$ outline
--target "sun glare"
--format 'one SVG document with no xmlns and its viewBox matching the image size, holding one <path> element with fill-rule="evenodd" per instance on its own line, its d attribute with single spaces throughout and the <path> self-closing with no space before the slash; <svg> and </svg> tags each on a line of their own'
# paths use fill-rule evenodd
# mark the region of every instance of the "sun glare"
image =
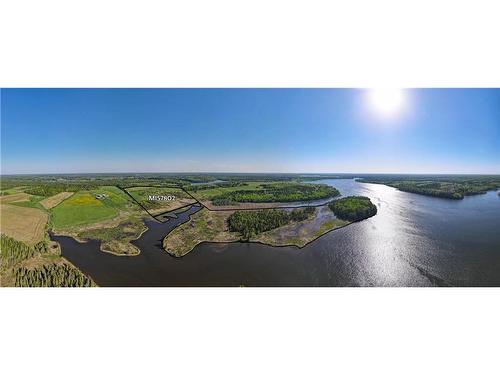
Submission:
<svg viewBox="0 0 500 375">
<path fill-rule="evenodd" d="M 395 117 L 401 112 L 405 105 L 405 95 L 404 90 L 398 89 L 372 89 L 368 91 L 369 103 L 374 112 L 384 117 Z"/>
</svg>

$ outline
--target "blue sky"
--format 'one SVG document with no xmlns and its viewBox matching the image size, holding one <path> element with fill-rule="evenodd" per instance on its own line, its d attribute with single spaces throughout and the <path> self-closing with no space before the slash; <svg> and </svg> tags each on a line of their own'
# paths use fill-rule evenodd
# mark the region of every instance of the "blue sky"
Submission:
<svg viewBox="0 0 500 375">
<path fill-rule="evenodd" d="M 26 173 L 155 172 L 312 172 L 393 173 L 500 173 L 500 89 L 420 89 L 404 90 L 405 105 L 395 116 L 387 117 L 375 111 L 369 99 L 369 91 L 358 89 L 1 89 L 1 162 L 3 174 Z"/>
</svg>

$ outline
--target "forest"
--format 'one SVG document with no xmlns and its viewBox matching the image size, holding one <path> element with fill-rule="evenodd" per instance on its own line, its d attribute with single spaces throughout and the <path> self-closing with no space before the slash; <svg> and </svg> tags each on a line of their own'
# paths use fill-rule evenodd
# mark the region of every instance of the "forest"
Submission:
<svg viewBox="0 0 500 375">
<path fill-rule="evenodd" d="M 230 187 L 247 186 L 248 184 L 244 182 L 234 181 L 221 181 L 223 182 L 218 182 L 213 184 L 211 183 L 202 184 L 196 185 L 191 185 L 185 188 L 187 190 L 195 192 L 203 190 L 213 189 L 215 187 Z"/>
<path fill-rule="evenodd" d="M 441 176 L 431 176 L 424 175 L 420 176 L 375 176 L 363 178 L 359 182 L 384 184 L 398 189 L 407 192 L 450 199 L 462 199 L 467 195 L 483 194 L 488 191 L 500 188 L 500 177 L 496 176 L 449 176 L 445 175 Z"/>
<path fill-rule="evenodd" d="M 95 286 L 94 282 L 88 277 L 83 274 L 77 269 L 66 264 L 48 264 L 38 268 L 33 269 L 29 269 L 25 267 L 19 267 L 14 270 L 15 286 L 18 287 L 88 287 Z"/>
<path fill-rule="evenodd" d="M 306 207 L 308 208 L 295 209 L 291 211 L 281 210 L 267 210 L 245 211 L 237 211 L 230 215 L 228 219 L 229 230 L 231 231 L 240 232 L 244 240 L 248 240 L 253 236 L 263 232 L 271 230 L 287 224 L 293 221 L 297 222 L 305 220 L 312 216 L 315 211 L 315 207 Z"/>
<path fill-rule="evenodd" d="M 329 208 L 333 211 L 337 218 L 344 220 L 351 221 L 357 221 L 365 219 L 375 215 L 377 212 L 377 207 L 372 203 L 368 197 L 356 196 L 352 196 L 339 199 L 328 204 Z"/>
<path fill-rule="evenodd" d="M 28 187 L 23 191 L 29 194 L 37 196 L 49 197 L 62 192 L 77 192 L 81 190 L 91 190 L 98 187 L 97 185 L 87 184 L 71 184 L 56 183 L 52 184 L 40 184 L 33 186 Z"/>
<path fill-rule="evenodd" d="M 95 286 L 92 280 L 83 274 L 77 269 L 67 264 L 47 264 L 34 268 L 28 268 L 23 266 L 23 261 L 39 256 L 47 256 L 49 252 L 48 244 L 44 241 L 32 246 L 27 245 L 3 234 L 0 234 L 0 263 L 1 265 L 0 270 L 2 274 L 13 272 L 14 278 L 14 286 L 28 287 L 69 286 L 81 287 L 88 286 Z"/>
<path fill-rule="evenodd" d="M 45 242 L 41 242 L 33 246 L 30 246 L 22 242 L 9 237 L 4 234 L 0 234 L 0 250 L 1 248 L 0 256 L 2 268 L 6 268 L 11 267 L 19 262 L 30 258 L 38 254 L 44 254 L 48 252 L 48 247 Z"/>
<path fill-rule="evenodd" d="M 341 195 L 336 188 L 330 186 L 319 184 L 276 183 L 274 184 L 263 184 L 262 189 L 256 190 L 246 190 L 230 191 L 222 193 L 213 198 L 212 201 L 216 206 L 222 203 L 240 202 L 238 203 L 251 202 L 261 203 L 268 202 L 288 202 L 316 200 L 335 197 Z"/>
</svg>

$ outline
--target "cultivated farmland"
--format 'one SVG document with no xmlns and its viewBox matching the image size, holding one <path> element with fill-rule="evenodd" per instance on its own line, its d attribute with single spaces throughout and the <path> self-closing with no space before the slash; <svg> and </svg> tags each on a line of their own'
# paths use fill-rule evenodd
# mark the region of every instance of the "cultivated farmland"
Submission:
<svg viewBox="0 0 500 375">
<path fill-rule="evenodd" d="M 52 209 L 52 224 L 55 229 L 64 229 L 91 224 L 110 219 L 119 215 L 120 211 L 124 210 L 137 209 L 137 208 L 122 191 L 115 187 L 111 186 L 104 186 L 97 189 L 88 191 L 79 191 Z"/>
<path fill-rule="evenodd" d="M 15 239 L 31 245 L 38 243 L 44 239 L 46 225 L 48 220 L 48 214 L 38 209 L 7 204 L 1 204 L 0 207 L 1 227 L 0 225 L 1 232 Z"/>
<path fill-rule="evenodd" d="M 50 209 L 56 206 L 66 199 L 73 195 L 75 193 L 69 192 L 62 192 L 60 193 L 55 195 L 44 199 L 40 201 L 40 204 L 46 209 Z"/>
</svg>

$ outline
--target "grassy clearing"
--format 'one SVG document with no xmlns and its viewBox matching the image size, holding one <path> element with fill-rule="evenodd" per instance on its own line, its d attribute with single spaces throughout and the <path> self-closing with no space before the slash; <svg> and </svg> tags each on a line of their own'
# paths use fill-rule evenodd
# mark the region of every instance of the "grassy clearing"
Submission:
<svg viewBox="0 0 500 375">
<path fill-rule="evenodd" d="M 45 211 L 45 209 L 40 203 L 40 201 L 44 199 L 44 197 L 38 196 L 29 196 L 27 200 L 23 200 L 11 203 L 13 205 L 17 205 L 15 206 L 34 208 L 39 209 Z"/>
<path fill-rule="evenodd" d="M 314 216 L 304 221 L 298 222 L 293 222 L 289 224 L 260 234 L 251 238 L 251 241 L 257 241 L 271 245 L 276 246 L 294 245 L 300 247 L 302 247 L 329 231 L 333 229 L 347 225 L 350 222 L 335 219 L 334 215 L 327 206 L 324 206 L 316 208 Z"/>
<path fill-rule="evenodd" d="M 350 223 L 351 222 L 343 220 L 337 219 L 332 219 L 322 224 L 320 227 L 314 234 L 315 237 L 318 237 L 334 229 L 342 227 Z"/>
<path fill-rule="evenodd" d="M 83 231 L 78 234 L 78 237 L 84 239 L 95 239 L 101 241 L 101 250 L 112 253 L 116 255 L 135 255 L 139 254 L 140 250 L 129 242 L 136 239 L 147 229 L 142 221 L 138 218 L 129 218 L 121 223 L 117 226 L 109 228 L 100 228 Z"/>
<path fill-rule="evenodd" d="M 126 189 L 128 193 L 132 195 L 142 206 L 152 213 L 157 213 L 176 209 L 185 205 L 195 203 L 195 200 L 193 199 L 181 189 L 172 187 L 133 187 Z M 168 196 L 173 198 L 170 200 L 148 200 L 149 196 Z"/>
<path fill-rule="evenodd" d="M 183 256 L 190 252 L 197 244 L 206 241 L 227 242 L 234 241 L 239 239 L 239 234 L 233 232 L 229 232 L 227 224 L 227 219 L 231 212 L 215 212 L 203 209 L 192 215 L 190 221 L 176 228 L 164 239 L 163 244 L 164 249 L 172 255 L 179 257 Z"/>
<path fill-rule="evenodd" d="M 0 190 L 0 196 L 3 196 L 16 194 L 22 192 L 24 189 L 24 187 L 16 187 L 12 188 L 4 189 Z"/>
<path fill-rule="evenodd" d="M 118 214 L 118 210 L 112 207 L 108 207 L 98 200 L 91 194 L 87 192 L 79 192 L 72 197 L 55 207 L 52 211 L 52 223 L 55 229 L 65 228 L 92 223 L 111 218 Z"/>
<path fill-rule="evenodd" d="M 198 244 L 205 241 L 222 242 L 229 242 L 243 240 L 251 242 L 260 242 L 275 246 L 286 246 L 293 245 L 302 247 L 330 230 L 347 225 L 350 222 L 336 219 L 332 211 L 326 206 L 314 208 L 314 213 L 304 220 L 294 221 L 282 226 L 253 235 L 248 239 L 244 239 L 240 233 L 229 231 L 228 219 L 236 211 L 211 211 L 203 209 L 191 216 L 190 221 L 176 228 L 164 239 L 163 246 L 170 254 L 179 257 L 186 255 Z"/>
<path fill-rule="evenodd" d="M 33 245 L 43 240 L 45 236 L 45 231 L 48 220 L 48 214 L 41 210 L 28 207 L 22 207 L 11 204 L 0 204 L 0 215 L 1 221 L 0 231 L 8 236 L 20 241 L 22 241 L 29 245 Z"/>
<path fill-rule="evenodd" d="M 52 223 L 55 229 L 63 229 L 78 226 L 86 225 L 113 218 L 117 216 L 121 209 L 125 209 L 131 206 L 131 204 L 124 194 L 118 189 L 114 187 L 103 187 L 90 191 L 81 191 L 76 193 L 52 209 Z M 104 196 L 100 199 L 96 198 L 99 194 Z"/>
<path fill-rule="evenodd" d="M 46 209 L 51 209 L 53 208 L 62 202 L 66 199 L 70 197 L 75 193 L 71 192 L 62 192 L 53 196 L 40 200 L 40 204 Z"/>
</svg>

